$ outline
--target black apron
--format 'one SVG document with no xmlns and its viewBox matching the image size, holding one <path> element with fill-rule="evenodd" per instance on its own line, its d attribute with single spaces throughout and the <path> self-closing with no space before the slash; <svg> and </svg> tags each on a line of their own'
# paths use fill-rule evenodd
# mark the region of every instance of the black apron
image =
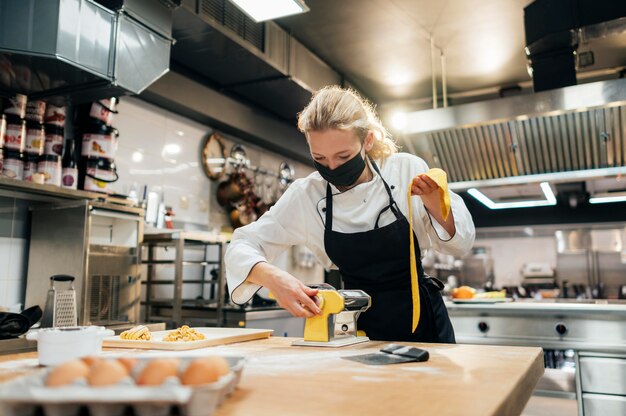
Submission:
<svg viewBox="0 0 626 416">
<path fill-rule="evenodd" d="M 373 340 L 443 343 L 455 343 L 454 331 L 440 292 L 443 287 L 442 283 L 436 279 L 426 277 L 421 263 L 421 256 L 419 244 L 414 233 L 416 256 L 419 276 L 420 318 L 416 331 L 412 333 L 412 309 L 410 261 L 410 242 L 407 238 L 410 232 L 409 224 L 406 218 L 400 211 L 392 196 L 390 187 L 384 179 L 375 163 L 371 161 L 373 167 L 382 179 L 389 198 L 389 204 L 379 213 L 373 230 L 353 233 L 341 233 L 332 230 L 333 205 L 331 186 L 327 184 L 325 229 L 324 240 L 326 253 L 339 269 L 346 289 L 362 289 L 372 297 L 372 304 L 369 310 L 361 314 L 358 320 L 358 327 L 365 331 L 368 337 Z M 378 226 L 380 215 L 390 209 L 397 219 L 390 224 L 382 227 Z"/>
</svg>

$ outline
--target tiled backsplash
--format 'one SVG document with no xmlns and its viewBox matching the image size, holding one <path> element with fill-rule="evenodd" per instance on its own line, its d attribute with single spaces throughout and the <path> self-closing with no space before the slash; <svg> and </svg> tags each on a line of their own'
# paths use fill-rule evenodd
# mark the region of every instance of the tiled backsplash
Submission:
<svg viewBox="0 0 626 416">
<path fill-rule="evenodd" d="M 491 248 L 491 253 L 494 260 L 494 265 L 495 287 L 519 285 L 522 280 L 522 276 L 521 271 L 523 266 L 528 263 L 546 263 L 555 269 L 557 260 L 556 245 L 556 241 L 554 237 L 530 237 L 526 238 L 494 238 L 476 239 L 474 246 L 477 247 L 482 246 Z"/>
<path fill-rule="evenodd" d="M 217 204 L 215 193 L 219 182 L 209 180 L 204 173 L 200 161 L 200 155 L 205 139 L 215 131 L 209 127 L 132 97 L 122 97 L 114 123 L 120 134 L 116 162 L 120 179 L 112 186 L 116 193 L 128 195 L 133 189 L 141 199 L 144 185 L 151 191 L 162 193 L 165 205 L 172 207 L 175 214 L 174 220 L 178 226 L 195 229 L 210 228 L 219 228 L 228 222 L 227 212 Z M 276 173 L 280 164 L 285 158 L 249 144 L 244 144 L 250 163 Z M 297 162 L 287 161 L 294 167 L 296 177 L 305 177 L 312 171 L 311 167 Z M 227 156 L 234 143 L 243 144 L 239 139 L 219 133 L 224 139 Z"/>
<path fill-rule="evenodd" d="M 7 308 L 13 307 L 23 301 L 25 288 L 28 245 L 28 240 L 30 232 L 28 217 L 28 204 L 22 200 L 6 197 L 0 197 L 0 307 Z"/>
</svg>

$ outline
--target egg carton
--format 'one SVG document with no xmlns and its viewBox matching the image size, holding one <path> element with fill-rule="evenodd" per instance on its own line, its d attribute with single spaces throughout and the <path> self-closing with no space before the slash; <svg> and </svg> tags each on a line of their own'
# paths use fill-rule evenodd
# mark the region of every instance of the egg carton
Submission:
<svg viewBox="0 0 626 416">
<path fill-rule="evenodd" d="M 69 385 L 60 387 L 45 387 L 45 381 L 50 369 L 37 374 L 24 376 L 4 384 L 0 390 L 0 416 L 32 416 L 36 415 L 55 416 L 124 416 L 128 415 L 145 416 L 163 416 L 174 414 L 185 416 L 209 416 L 234 390 L 239 382 L 244 362 L 244 357 L 224 357 L 228 361 L 231 371 L 214 383 L 195 386 L 183 386 L 177 377 L 170 377 L 158 386 L 139 386 L 135 384 L 134 377 L 128 376 L 115 385 L 104 387 L 93 387 L 88 385 L 84 379 L 80 379 Z M 150 359 L 139 358 L 132 375 L 136 376 Z M 183 371 L 190 362 L 197 357 L 179 358 L 180 363 L 179 370 Z"/>
</svg>

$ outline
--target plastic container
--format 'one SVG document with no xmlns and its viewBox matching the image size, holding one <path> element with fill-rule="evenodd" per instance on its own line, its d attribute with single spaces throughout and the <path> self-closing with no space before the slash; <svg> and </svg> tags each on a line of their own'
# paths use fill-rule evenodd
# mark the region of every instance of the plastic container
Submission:
<svg viewBox="0 0 626 416">
<path fill-rule="evenodd" d="M 14 115 L 6 115 L 6 132 L 4 140 L 4 149 L 20 152 L 23 152 L 25 144 L 26 130 L 26 121 Z"/>
<path fill-rule="evenodd" d="M 49 155 L 56 155 L 60 156 L 63 154 L 64 140 L 64 130 L 63 128 L 53 124 L 46 124 L 45 127 L 45 135 L 44 154 Z"/>
<path fill-rule="evenodd" d="M 112 193 L 111 184 L 117 181 L 119 177 L 117 173 L 115 164 L 111 161 L 106 159 L 88 159 L 83 161 L 83 168 L 79 170 L 79 186 L 82 190 L 104 193 Z"/>
<path fill-rule="evenodd" d="M 26 107 L 25 114 L 24 118 L 29 121 L 33 121 L 39 123 L 39 124 L 43 123 L 46 110 L 46 102 L 38 100 L 34 100 L 32 101 L 28 101 Z"/>
<path fill-rule="evenodd" d="M 117 151 L 118 143 L 118 131 L 114 128 L 99 122 L 95 122 L 83 127 L 81 152 L 81 156 L 85 158 L 102 158 L 112 160 L 114 159 Z"/>
<path fill-rule="evenodd" d="M 4 149 L 4 158 L 2 171 L 2 175 L 5 177 L 18 180 L 23 180 L 24 160 L 24 155 L 20 152 Z"/>
<path fill-rule="evenodd" d="M 38 166 L 39 156 L 30 154 L 25 154 L 24 159 L 23 180 L 31 182 L 33 181 L 32 175 L 38 171 Z"/>
<path fill-rule="evenodd" d="M 52 125 L 63 128 L 65 126 L 66 116 L 66 107 L 61 107 L 50 104 L 48 104 L 46 110 L 44 119 L 44 123 L 48 125 Z"/>
<path fill-rule="evenodd" d="M 24 149 L 26 153 L 30 154 L 41 155 L 43 154 L 45 139 L 45 133 L 44 126 L 39 123 L 31 121 L 27 121 L 26 128 L 26 133 Z"/>
<path fill-rule="evenodd" d="M 53 185 L 57 186 L 61 186 L 61 160 L 60 156 L 56 155 L 44 155 L 40 157 L 38 164 L 37 172 L 44 174 L 44 183 Z"/>
<path fill-rule="evenodd" d="M 25 115 L 27 102 L 27 98 L 25 95 L 17 94 L 15 96 L 4 100 L 4 106 L 3 113 L 16 116 L 19 118 L 23 119 Z"/>
<path fill-rule="evenodd" d="M 69 385 L 51 388 L 44 385 L 50 370 L 31 375 L 23 376 L 0 386 L 0 414 L 10 416 L 41 414 L 45 416 L 65 416 L 82 414 L 81 410 L 90 415 L 107 416 L 116 416 L 130 414 L 141 416 L 163 416 L 174 414 L 189 416 L 210 416 L 236 388 L 240 380 L 245 361 L 243 357 L 224 357 L 228 362 L 231 371 L 213 383 L 194 386 L 182 385 L 177 377 L 169 377 L 159 386 L 140 386 L 134 381 L 142 369 L 152 358 L 140 358 L 130 375 L 121 379 L 117 384 L 104 387 L 92 387 L 87 384 L 85 379 L 79 379 Z M 182 373 L 190 362 L 199 357 L 176 357 L 179 361 L 179 373 Z M 132 359 L 132 354 L 124 356 Z"/>
</svg>

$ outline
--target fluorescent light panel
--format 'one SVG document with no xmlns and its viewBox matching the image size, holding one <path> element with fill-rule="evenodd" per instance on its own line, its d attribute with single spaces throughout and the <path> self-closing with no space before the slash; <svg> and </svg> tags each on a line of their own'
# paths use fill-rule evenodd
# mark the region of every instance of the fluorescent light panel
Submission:
<svg viewBox="0 0 626 416">
<path fill-rule="evenodd" d="M 470 188 L 467 192 L 476 199 L 490 209 L 501 209 L 522 208 L 546 206 L 552 206 L 556 205 L 556 198 L 548 182 L 541 182 L 540 186 L 546 198 L 545 200 L 533 200 L 509 202 L 495 202 L 477 189 L 475 188 Z"/>
<path fill-rule="evenodd" d="M 594 196 L 589 198 L 589 203 L 592 204 L 610 203 L 621 202 L 626 202 L 626 193 L 607 193 L 603 194 L 597 194 Z"/>
<path fill-rule="evenodd" d="M 309 9 L 302 0 L 229 0 L 257 22 L 265 21 L 309 11 Z"/>
</svg>

